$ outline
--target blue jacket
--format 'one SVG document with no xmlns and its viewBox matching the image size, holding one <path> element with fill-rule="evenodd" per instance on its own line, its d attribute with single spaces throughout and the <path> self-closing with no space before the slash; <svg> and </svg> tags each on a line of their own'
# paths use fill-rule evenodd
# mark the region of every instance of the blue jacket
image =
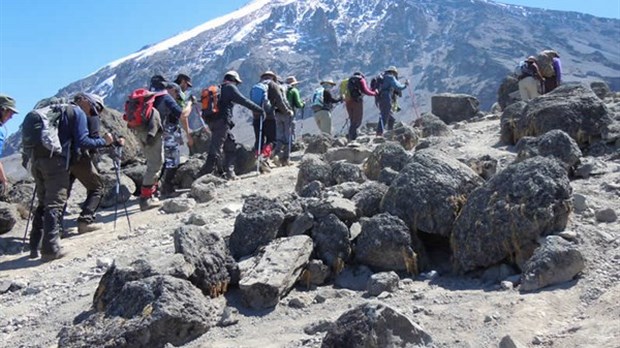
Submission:
<svg viewBox="0 0 620 348">
<path fill-rule="evenodd" d="M 401 91 L 408 87 L 407 86 L 407 85 L 399 82 L 396 78 L 396 77 L 390 74 L 385 74 L 384 76 L 383 83 L 380 90 L 382 92 L 386 91 L 390 91 L 391 92 L 395 90 L 397 91 Z"/>
<path fill-rule="evenodd" d="M 0 156 L 2 156 L 4 143 L 5 142 L 6 134 L 6 130 L 3 124 L 0 124 Z"/>
<path fill-rule="evenodd" d="M 177 124 L 182 113 L 182 109 L 172 96 L 167 93 L 156 98 L 154 102 L 154 106 L 158 111 L 160 115 L 162 123 L 166 124 L 167 123 Z"/>
<path fill-rule="evenodd" d="M 78 107 L 74 105 L 68 105 L 67 108 L 73 108 L 74 112 L 73 120 L 70 120 L 66 113 L 62 119 L 58 129 L 58 136 L 60 141 L 63 146 L 62 154 L 67 154 L 69 150 L 66 144 L 71 144 L 71 153 L 76 153 L 80 149 L 90 149 L 102 147 L 106 145 L 105 140 L 99 137 L 95 138 L 91 138 L 89 135 L 88 122 L 85 113 Z"/>
</svg>

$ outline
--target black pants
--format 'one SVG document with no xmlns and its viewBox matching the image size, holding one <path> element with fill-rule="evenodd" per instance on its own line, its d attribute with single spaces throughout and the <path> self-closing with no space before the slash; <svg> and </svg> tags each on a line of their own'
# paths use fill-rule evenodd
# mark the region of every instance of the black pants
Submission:
<svg viewBox="0 0 620 348">
<path fill-rule="evenodd" d="M 78 219 L 81 222 L 92 223 L 95 219 L 95 213 L 99 206 L 103 195 L 104 187 L 103 182 L 89 154 L 82 154 L 70 168 L 71 179 L 70 180 L 70 193 L 75 179 L 79 180 L 82 185 L 87 189 L 87 196 L 82 205 L 82 210 Z"/>
<path fill-rule="evenodd" d="M 234 168 L 236 145 L 235 138 L 226 119 L 217 119 L 208 123 L 208 125 L 211 130 L 212 136 L 207 159 L 203 171 L 208 174 L 211 173 L 215 170 L 219 173 L 234 172 Z"/>
<path fill-rule="evenodd" d="M 270 144 L 274 147 L 276 140 L 276 123 L 275 119 L 264 119 L 263 123 L 262 136 L 261 149 L 263 149 L 265 145 Z M 260 130 L 260 118 L 253 118 L 253 125 L 255 137 L 254 149 L 258 150 L 259 146 Z"/>
</svg>

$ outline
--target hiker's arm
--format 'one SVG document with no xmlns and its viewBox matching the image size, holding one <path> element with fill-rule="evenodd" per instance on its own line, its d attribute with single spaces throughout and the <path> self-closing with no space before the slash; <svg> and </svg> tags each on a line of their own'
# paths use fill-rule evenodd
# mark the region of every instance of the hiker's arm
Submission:
<svg viewBox="0 0 620 348">
<path fill-rule="evenodd" d="M 325 89 L 324 92 L 324 103 L 332 104 L 341 102 L 342 100 L 342 98 L 334 98 L 329 90 Z"/>
<path fill-rule="evenodd" d="M 292 99 L 292 103 L 294 107 L 299 108 L 303 108 L 304 106 L 304 104 L 300 97 L 300 95 L 299 90 L 295 89 L 294 88 L 291 92 Z"/>
<path fill-rule="evenodd" d="M 95 138 L 91 138 L 89 135 L 86 116 L 82 110 L 78 107 L 74 107 L 75 117 L 75 124 L 73 128 L 73 137 L 76 142 L 80 148 L 90 149 L 102 147 L 106 146 L 108 144 L 104 138 L 99 137 Z"/>
<path fill-rule="evenodd" d="M 390 82 L 393 88 L 396 90 L 400 91 L 405 89 L 406 87 L 407 89 L 407 85 L 408 84 L 399 82 L 395 77 L 391 77 Z"/>
<path fill-rule="evenodd" d="M 533 63 L 532 65 L 533 65 L 535 71 L 535 75 L 537 75 L 533 77 L 540 79 L 538 80 L 544 81 L 545 79 L 542 75 L 538 66 L 537 63 Z"/>
<path fill-rule="evenodd" d="M 268 93 L 269 99 L 275 100 L 275 106 L 278 111 L 284 114 L 290 112 L 292 115 L 292 112 L 285 101 L 280 91 L 280 87 L 274 82 L 269 82 Z"/>
<path fill-rule="evenodd" d="M 168 120 L 174 122 L 178 121 L 181 117 L 184 111 L 174 99 L 169 95 L 165 95 L 163 101 L 170 111 L 172 116 L 174 117 L 174 120 Z"/>
<path fill-rule="evenodd" d="M 192 102 L 188 100 L 186 105 L 180 117 L 180 121 L 181 125 L 185 132 L 187 137 L 188 146 L 192 147 L 193 143 L 193 139 L 191 137 L 191 135 L 189 125 L 189 116 L 192 110 Z"/>
<path fill-rule="evenodd" d="M 262 115 L 264 111 L 263 108 L 253 102 L 250 99 L 246 98 L 236 87 L 231 90 L 233 90 L 232 99 L 233 103 L 243 106 L 247 108 L 252 111 Z"/>
<path fill-rule="evenodd" d="M 367 95 L 370 96 L 376 96 L 376 93 L 368 88 L 368 87 L 366 82 L 364 78 L 360 79 L 361 87 L 362 92 Z"/>
</svg>

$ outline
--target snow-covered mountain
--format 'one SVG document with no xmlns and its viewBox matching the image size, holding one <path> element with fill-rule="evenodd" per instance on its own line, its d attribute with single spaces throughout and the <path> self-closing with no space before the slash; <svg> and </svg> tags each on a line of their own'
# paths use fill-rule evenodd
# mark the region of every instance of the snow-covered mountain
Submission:
<svg viewBox="0 0 620 348">
<path fill-rule="evenodd" d="M 543 49 L 552 48 L 560 52 L 566 80 L 604 80 L 615 90 L 620 89 L 620 20 L 600 18 L 579 13 L 545 10 L 503 4 L 487 0 L 256 0 L 236 11 L 110 63 L 92 74 L 61 89 L 58 95 L 65 95 L 84 90 L 105 95 L 107 104 L 120 110 L 128 93 L 135 88 L 146 86 L 152 74 L 162 74 L 171 79 L 181 71 L 193 77 L 194 94 L 199 94 L 200 88 L 219 82 L 224 72 L 231 69 L 238 70 L 245 83 L 241 85 L 241 91 L 247 93 L 262 71 L 270 69 L 283 76 L 296 75 L 303 94 L 308 96 L 322 78 L 342 79 L 358 69 L 371 77 L 392 64 L 399 68 L 401 77 L 409 78 L 416 94 L 404 93 L 402 118 L 410 117 L 413 105 L 425 111 L 433 94 L 447 92 L 467 93 L 479 97 L 482 107 L 488 109 L 496 99 L 497 90 L 503 77 L 511 72 L 518 61 Z M 376 113 L 368 100 L 367 113 Z"/>
</svg>

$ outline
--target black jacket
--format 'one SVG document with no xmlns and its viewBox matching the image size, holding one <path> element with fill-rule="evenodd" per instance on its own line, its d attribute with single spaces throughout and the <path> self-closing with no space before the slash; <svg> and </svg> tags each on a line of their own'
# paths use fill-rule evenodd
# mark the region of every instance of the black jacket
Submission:
<svg viewBox="0 0 620 348">
<path fill-rule="evenodd" d="M 236 85 L 232 82 L 224 81 L 221 86 L 220 93 L 220 98 L 218 102 L 219 108 L 219 116 L 230 122 L 233 116 L 233 108 L 236 103 L 249 109 L 253 112 L 262 114 L 264 112 L 261 106 L 257 105 L 240 93 Z"/>
</svg>

